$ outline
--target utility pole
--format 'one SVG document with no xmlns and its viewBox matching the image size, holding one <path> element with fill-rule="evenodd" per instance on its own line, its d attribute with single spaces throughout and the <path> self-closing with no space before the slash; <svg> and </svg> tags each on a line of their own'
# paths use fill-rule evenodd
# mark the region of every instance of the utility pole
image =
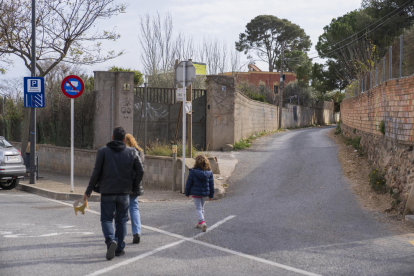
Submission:
<svg viewBox="0 0 414 276">
<path fill-rule="evenodd" d="M 280 75 L 279 94 L 279 128 L 282 128 L 282 115 L 283 101 L 284 85 L 283 74 L 284 62 L 284 58 L 285 42 L 282 42 L 281 64 Z"/>
<path fill-rule="evenodd" d="M 36 184 L 36 108 L 31 107 L 31 112 L 30 141 L 30 184 Z M 31 77 L 36 77 L 36 25 L 35 20 L 36 22 L 36 16 L 35 7 L 36 1 L 32 0 L 32 47 L 31 52 L 32 50 L 31 73 Z"/>
</svg>

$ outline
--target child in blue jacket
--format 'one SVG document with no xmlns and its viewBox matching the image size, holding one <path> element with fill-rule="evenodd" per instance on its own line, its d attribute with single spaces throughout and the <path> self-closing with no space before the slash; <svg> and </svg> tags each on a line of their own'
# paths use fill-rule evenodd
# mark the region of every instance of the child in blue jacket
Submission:
<svg viewBox="0 0 414 276">
<path fill-rule="evenodd" d="M 185 194 L 189 199 L 191 194 L 193 198 L 198 216 L 198 223 L 196 226 L 197 228 L 201 228 L 203 232 L 206 232 L 207 226 L 204 220 L 204 206 L 206 197 L 209 197 L 209 200 L 212 200 L 214 196 L 214 180 L 210 165 L 208 159 L 203 155 L 198 155 L 195 160 L 195 164 L 193 168 L 194 169 L 190 169 L 188 179 L 186 183 Z"/>
</svg>

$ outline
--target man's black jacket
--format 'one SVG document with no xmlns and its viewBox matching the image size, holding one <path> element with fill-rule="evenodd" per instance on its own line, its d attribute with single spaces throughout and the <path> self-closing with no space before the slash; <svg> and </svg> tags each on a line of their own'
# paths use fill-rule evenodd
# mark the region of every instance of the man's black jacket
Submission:
<svg viewBox="0 0 414 276">
<path fill-rule="evenodd" d="M 112 141 L 105 146 L 99 149 L 97 153 L 96 161 L 89 184 L 86 190 L 85 194 L 90 196 L 93 188 L 99 183 L 99 192 L 104 195 L 107 194 L 130 194 L 131 192 L 137 195 L 141 195 L 143 191 L 141 182 L 144 174 L 143 166 L 137 151 L 135 149 L 127 147 L 122 141 Z"/>
</svg>

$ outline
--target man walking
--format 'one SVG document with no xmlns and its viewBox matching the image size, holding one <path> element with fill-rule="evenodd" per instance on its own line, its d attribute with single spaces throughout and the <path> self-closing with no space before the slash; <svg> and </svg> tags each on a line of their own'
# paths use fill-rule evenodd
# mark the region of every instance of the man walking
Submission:
<svg viewBox="0 0 414 276">
<path fill-rule="evenodd" d="M 125 254 L 124 250 L 125 244 L 124 239 L 126 235 L 127 229 L 126 225 L 128 216 L 129 200 L 129 194 L 132 192 L 137 193 L 144 174 L 143 167 L 137 151 L 127 147 L 124 142 L 126 133 L 122 127 L 118 127 L 114 129 L 112 139 L 114 140 L 98 150 L 94 169 L 89 184 L 83 197 L 85 199 L 90 196 L 94 187 L 98 184 L 101 195 L 101 225 L 107 247 L 106 259 L 110 260 L 117 256 L 121 256 Z M 114 213 L 116 209 L 115 226 L 115 233 L 113 226 Z"/>
</svg>

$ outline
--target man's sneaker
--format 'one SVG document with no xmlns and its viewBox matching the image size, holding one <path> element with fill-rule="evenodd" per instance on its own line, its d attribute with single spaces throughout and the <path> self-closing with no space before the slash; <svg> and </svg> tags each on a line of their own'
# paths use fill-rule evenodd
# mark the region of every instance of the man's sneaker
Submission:
<svg viewBox="0 0 414 276">
<path fill-rule="evenodd" d="M 119 251 L 115 251 L 115 256 L 121 256 L 125 255 L 125 251 L 123 250 Z"/>
<path fill-rule="evenodd" d="M 140 242 L 140 236 L 137 232 L 137 234 L 134 234 L 133 237 L 133 243 L 135 244 L 139 244 Z"/>
<path fill-rule="evenodd" d="M 107 249 L 106 258 L 108 260 L 112 260 L 114 258 L 116 249 L 117 247 L 117 243 L 118 242 L 112 241 L 107 245 Z"/>
<path fill-rule="evenodd" d="M 207 228 L 207 226 L 205 222 L 204 221 L 201 225 L 202 231 L 205 232 L 206 232 Z"/>
</svg>

